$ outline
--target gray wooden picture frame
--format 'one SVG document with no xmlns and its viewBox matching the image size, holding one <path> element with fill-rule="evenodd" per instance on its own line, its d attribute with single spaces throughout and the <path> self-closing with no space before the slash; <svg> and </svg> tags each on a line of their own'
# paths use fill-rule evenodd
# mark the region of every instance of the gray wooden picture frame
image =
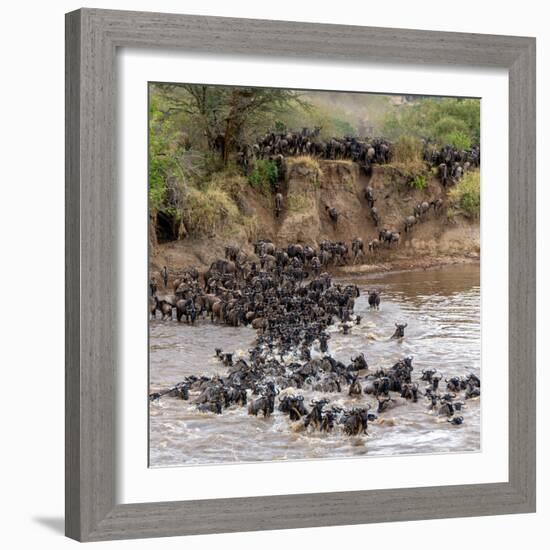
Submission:
<svg viewBox="0 0 550 550">
<path fill-rule="evenodd" d="M 66 15 L 66 536 L 85 541 L 337 525 L 436 518 L 535 512 L 535 136 L 535 38 L 486 35 L 150 13 L 84 9 Z M 509 73 L 509 482 L 454 486 L 131 504 L 115 503 L 115 383 L 117 350 L 115 276 L 117 257 L 115 242 L 117 188 L 115 158 L 115 55 L 120 47 L 165 48 L 217 54 L 240 54 L 273 57 L 389 62 L 505 68 Z"/>
</svg>

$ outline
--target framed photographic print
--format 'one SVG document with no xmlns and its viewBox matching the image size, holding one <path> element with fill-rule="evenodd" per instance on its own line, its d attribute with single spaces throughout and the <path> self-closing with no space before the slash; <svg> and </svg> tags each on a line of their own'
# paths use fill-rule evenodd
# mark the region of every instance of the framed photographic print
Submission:
<svg viewBox="0 0 550 550">
<path fill-rule="evenodd" d="M 528 38 L 84 9 L 67 15 L 66 495 L 67 535 L 78 540 L 100 540 L 528 512 L 535 510 L 535 43 Z"/>
</svg>

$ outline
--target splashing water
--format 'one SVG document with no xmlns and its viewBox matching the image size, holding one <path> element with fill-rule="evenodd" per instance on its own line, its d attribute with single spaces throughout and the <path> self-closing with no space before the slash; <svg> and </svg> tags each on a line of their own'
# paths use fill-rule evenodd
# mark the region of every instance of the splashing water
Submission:
<svg viewBox="0 0 550 550">
<path fill-rule="evenodd" d="M 246 407 L 231 406 L 220 415 L 198 412 L 192 402 L 169 397 L 150 403 L 150 466 L 155 467 L 195 464 L 284 460 L 477 451 L 480 447 L 480 399 L 468 400 L 460 415 L 464 417 L 463 425 L 455 426 L 427 411 L 427 402 L 420 396 L 417 404 L 408 402 L 382 414 L 377 421 L 369 424 L 368 436 L 347 437 L 339 429 L 331 433 L 305 433 L 290 422 L 287 416 L 277 410 L 270 418 L 248 416 Z M 336 324 L 330 328 L 329 352 L 347 365 L 351 357 L 363 351 L 372 372 L 379 367 L 388 368 L 405 355 L 413 355 L 413 380 L 417 379 L 423 369 L 436 368 L 443 376 L 441 391 L 445 388 L 444 378 L 472 373 L 480 377 L 480 302 L 479 265 L 445 267 L 440 270 L 351 277 L 332 281 L 358 284 L 362 295 L 356 300 L 355 313 L 362 316 L 362 324 L 353 327 L 349 335 L 344 335 Z M 257 334 L 250 328 L 212 325 L 209 320 L 202 320 L 191 326 L 171 321 L 152 320 L 150 324 L 150 390 L 154 391 L 171 386 L 189 375 L 227 375 L 227 368 L 213 356 L 215 347 L 245 357 Z M 332 403 L 352 407 L 375 402 L 371 396 L 349 397 L 345 387 L 341 393 L 326 394 Z M 366 289 L 381 290 L 380 311 L 369 311 Z M 390 340 L 396 322 L 408 323 L 403 341 Z M 323 394 L 308 391 L 304 393 L 306 403 Z M 420 381 L 419 386 L 422 391 L 426 383 Z"/>
</svg>

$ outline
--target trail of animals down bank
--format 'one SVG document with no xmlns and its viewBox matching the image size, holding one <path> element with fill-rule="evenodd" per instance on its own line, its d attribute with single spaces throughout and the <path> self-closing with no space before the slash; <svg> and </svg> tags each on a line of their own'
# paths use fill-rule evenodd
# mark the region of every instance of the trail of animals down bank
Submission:
<svg viewBox="0 0 550 550">
<path fill-rule="evenodd" d="M 152 211 L 150 227 L 150 274 L 157 279 L 161 269 L 166 266 L 172 279 L 191 266 L 203 271 L 220 258 L 232 259 L 238 264 L 260 262 L 258 243 L 269 242 L 279 249 L 285 249 L 292 244 L 311 247 L 320 258 L 323 270 L 333 271 L 338 270 L 367 272 L 418 269 L 452 264 L 478 262 L 480 257 L 479 219 L 460 207 L 453 198 L 454 187 L 443 185 L 435 173 L 427 174 L 424 186 L 418 189 L 410 186 L 407 177 L 391 165 L 372 166 L 367 173 L 355 162 L 344 160 L 318 160 L 307 158 L 291 158 L 286 161 L 277 195 L 265 194 L 246 184 L 239 188 L 235 201 L 241 215 L 235 223 L 222 216 L 221 226 L 212 225 L 197 233 L 187 233 L 184 229 L 166 228 L 166 219 Z"/>
</svg>

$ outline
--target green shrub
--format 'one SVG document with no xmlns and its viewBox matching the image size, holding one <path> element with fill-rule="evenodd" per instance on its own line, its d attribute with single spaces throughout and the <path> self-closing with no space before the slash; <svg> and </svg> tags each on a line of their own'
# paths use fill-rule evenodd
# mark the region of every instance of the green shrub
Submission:
<svg viewBox="0 0 550 550">
<path fill-rule="evenodd" d="M 467 129 L 467 125 L 463 120 L 459 119 L 452 115 L 442 116 L 435 124 L 433 130 L 435 138 L 442 144 L 447 144 L 451 135 L 466 135 Z"/>
<path fill-rule="evenodd" d="M 202 181 L 206 181 L 220 172 L 224 171 L 225 166 L 221 157 L 218 152 L 207 150 L 198 155 L 195 164 L 195 168 L 198 174 L 201 174 Z"/>
<path fill-rule="evenodd" d="M 163 125 L 163 114 L 159 109 L 156 101 L 151 100 L 149 107 L 149 199 L 151 208 L 157 210 L 161 209 L 164 205 L 167 193 L 167 188 L 166 181 L 173 164 L 171 157 L 167 154 L 168 148 L 168 141 L 159 130 Z"/>
<path fill-rule="evenodd" d="M 421 190 L 425 189 L 427 182 L 426 176 L 417 174 L 413 179 L 409 181 L 409 186 L 414 189 Z"/>
<path fill-rule="evenodd" d="M 480 99 L 454 98 L 418 98 L 413 102 L 406 105 L 398 106 L 386 112 L 382 130 L 384 134 L 391 139 L 397 139 L 400 135 L 407 134 L 421 138 L 433 138 L 439 146 L 446 144 L 465 143 L 464 137 L 468 138 L 470 144 L 479 143 L 480 135 Z"/>
<path fill-rule="evenodd" d="M 479 217 L 480 209 L 480 171 L 474 171 L 472 172 L 467 172 L 463 177 L 449 192 L 449 199 L 451 204 L 454 208 L 458 208 L 468 215 L 475 218 Z"/>
<path fill-rule="evenodd" d="M 470 137 L 465 133 L 461 131 L 456 130 L 451 132 L 443 138 L 444 142 L 460 150 L 466 150 L 470 148 L 472 144 Z"/>
<path fill-rule="evenodd" d="M 269 160 L 258 160 L 253 161 L 252 170 L 248 178 L 250 185 L 264 194 L 267 195 L 271 192 L 272 186 L 279 180 L 279 172 L 275 161 Z"/>
</svg>

